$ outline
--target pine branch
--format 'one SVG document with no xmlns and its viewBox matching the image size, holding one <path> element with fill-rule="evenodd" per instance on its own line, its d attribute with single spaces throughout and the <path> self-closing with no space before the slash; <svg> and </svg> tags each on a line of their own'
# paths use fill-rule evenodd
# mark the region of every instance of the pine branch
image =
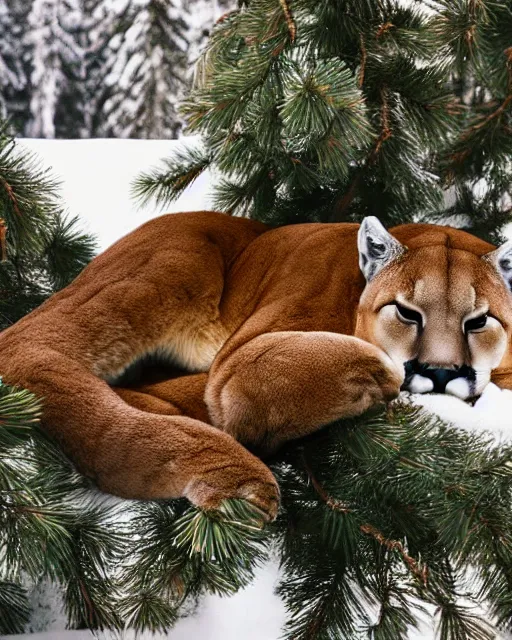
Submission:
<svg viewBox="0 0 512 640">
<path fill-rule="evenodd" d="M 371 524 L 366 523 L 359 526 L 361 532 L 372 537 L 381 545 L 389 551 L 397 550 L 400 554 L 411 572 L 425 587 L 427 583 L 428 569 L 425 565 L 421 570 L 416 560 L 409 555 L 400 541 L 387 539 L 382 533 Z M 349 513 L 352 511 L 349 506 L 335 499 L 327 493 L 315 477 L 307 461 L 304 456 L 304 464 L 310 480 L 316 491 L 329 508 L 341 513 Z"/>
<path fill-rule="evenodd" d="M 454 561 L 457 571 L 472 571 L 473 578 L 466 583 L 465 597 L 479 602 L 479 578 L 499 563 L 496 551 L 485 540 L 500 540 L 495 533 L 484 534 L 488 519 L 499 520 L 499 531 L 508 531 L 510 488 L 510 447 L 494 449 L 489 438 L 457 431 L 418 409 L 398 404 L 392 410 L 337 424 L 324 433 L 287 450 L 286 467 L 277 469 L 283 497 L 283 510 L 279 528 L 283 537 L 282 557 L 285 573 L 280 591 L 291 610 L 303 610 L 290 629 L 290 637 L 320 637 L 354 633 L 359 624 L 365 624 L 386 640 L 405 636 L 404 620 L 413 617 L 417 600 L 438 605 L 442 632 L 446 638 L 488 638 L 492 627 L 458 603 L 459 593 L 457 582 L 447 569 Z M 333 564 L 343 566 L 343 576 L 351 582 L 350 592 L 359 594 L 359 599 L 379 600 L 381 615 L 390 615 L 389 622 L 363 622 L 363 618 L 345 602 L 347 619 L 325 616 L 335 587 L 332 580 L 322 583 L 324 573 L 334 571 Z M 399 603 L 395 612 L 385 591 L 369 578 L 382 572 Z M 314 610 L 306 604 L 306 590 L 313 583 L 321 585 L 313 597 L 317 598 Z M 507 536 L 497 544 L 504 551 L 510 547 Z M 301 467 L 307 471 L 305 477 L 300 474 Z M 311 635 L 311 623 L 317 635 Z M 305 447 L 309 451 L 305 464 Z"/>
<path fill-rule="evenodd" d="M 155 169 L 150 172 L 141 174 L 132 185 L 132 195 L 138 200 L 139 206 L 143 206 L 153 199 L 158 206 L 163 207 L 176 200 L 212 163 L 212 157 L 202 149 L 190 147 L 175 153 L 173 158 L 165 162 L 164 169 Z"/>
<path fill-rule="evenodd" d="M 13 139 L 8 136 L 6 126 L 0 123 L 0 254 L 0 329 L 5 328 L 40 304 L 51 294 L 69 283 L 81 271 L 94 255 L 95 243 L 91 237 L 77 231 L 77 218 L 67 221 L 62 212 L 62 207 L 58 197 L 58 184 L 47 171 L 41 168 L 40 163 L 34 155 L 18 149 Z"/>
<path fill-rule="evenodd" d="M 11 246 L 14 252 L 23 246 L 36 252 L 39 248 L 38 239 L 39 235 L 46 227 L 46 215 L 54 212 L 56 208 L 56 198 L 58 183 L 50 177 L 47 171 L 42 170 L 34 155 L 24 152 L 19 152 L 13 139 L 6 135 L 6 126 L 0 123 L 0 215 L 9 231 L 7 238 L 7 247 Z"/>
<path fill-rule="evenodd" d="M 407 620 L 413 619 L 418 599 L 439 605 L 442 633 L 451 640 L 464 633 L 471 638 L 489 638 L 487 629 L 471 612 L 457 605 L 458 592 L 442 565 L 448 557 L 486 577 L 492 566 L 503 567 L 496 559 L 510 547 L 509 539 L 496 531 L 510 532 L 510 486 L 512 451 L 508 447 L 492 448 L 490 439 L 451 429 L 419 410 L 399 403 L 392 410 L 342 422 L 303 443 L 292 444 L 275 467 L 283 492 L 283 511 L 273 533 L 281 548 L 284 581 L 280 589 L 293 614 L 289 625 L 290 637 L 313 640 L 327 632 L 350 634 L 355 625 L 365 624 L 377 638 L 397 640 Z M 22 494 L 11 491 L 11 518 L 45 524 L 36 535 L 45 540 L 44 570 L 66 586 L 66 601 L 72 622 L 99 628 L 118 628 L 127 619 L 138 629 L 164 630 L 173 624 L 182 606 L 204 590 L 229 594 L 251 581 L 254 569 L 266 555 L 269 539 L 258 514 L 242 501 L 225 504 L 219 512 L 203 512 L 187 506 L 185 501 L 133 504 L 127 522 L 118 522 L 119 510 L 76 501 L 76 486 L 68 480 L 70 495 L 56 489 L 44 447 L 32 459 L 40 470 L 31 486 L 58 498 L 57 503 L 27 495 L 27 473 L 19 481 Z M 498 614 L 503 615 L 508 592 L 494 594 L 485 586 Z M 366 615 L 364 602 L 381 602 L 379 618 L 373 623 Z M 31 554 L 23 553 L 15 566 L 26 569 Z M 30 409 L 20 427 L 26 430 L 34 414 Z M 386 589 L 372 580 L 375 575 L 385 575 Z M 57 455 L 63 466 L 62 477 L 73 473 Z M 14 395 L 13 400 L 30 401 L 28 395 Z M 478 596 L 477 582 L 466 591 Z M 38 547 L 31 538 L 30 553 Z M 20 415 L 12 407 L 6 415 Z M 415 580 L 407 587 L 408 574 Z M 19 441 L 26 448 L 26 436 Z"/>
<path fill-rule="evenodd" d="M 7 634 L 23 633 L 30 616 L 30 609 L 28 600 L 26 590 L 18 584 L 0 580 L 0 633 Z"/>
</svg>

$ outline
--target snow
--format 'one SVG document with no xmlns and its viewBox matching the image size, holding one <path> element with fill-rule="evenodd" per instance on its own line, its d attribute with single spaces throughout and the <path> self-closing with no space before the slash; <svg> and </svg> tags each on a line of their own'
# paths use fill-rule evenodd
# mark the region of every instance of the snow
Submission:
<svg viewBox="0 0 512 640">
<path fill-rule="evenodd" d="M 131 183 L 138 173 L 158 164 L 163 157 L 167 157 L 181 142 L 134 140 L 25 140 L 21 143 L 40 155 L 43 160 L 62 181 L 62 194 L 71 214 L 80 215 L 88 230 L 96 232 L 102 249 L 144 222 L 162 212 L 151 206 L 139 210 L 130 198 Z M 252 584 L 231 598 L 206 597 L 195 614 L 183 619 L 166 635 L 142 635 L 143 640 L 152 637 L 185 640 L 278 640 L 285 620 L 285 611 L 282 602 L 272 593 L 279 577 L 276 562 L 269 561 L 258 573 Z M 456 398 L 442 395 L 408 396 L 411 400 L 424 406 L 444 419 L 463 429 L 486 430 L 493 433 L 497 440 L 512 439 L 512 391 L 501 390 L 491 383 L 473 407 Z M 211 208 L 209 189 L 211 177 L 205 173 L 187 190 L 176 203 L 166 209 L 171 212 Z M 87 632 L 64 632 L 65 621 L 56 614 L 48 632 L 29 636 L 9 636 L 10 639 L 25 637 L 40 640 L 88 640 L 94 636 Z M 429 640 L 435 638 L 432 620 L 426 619 L 419 631 L 410 634 L 410 640 Z M 127 640 L 131 640 L 134 636 L 126 633 Z"/>
<path fill-rule="evenodd" d="M 276 563 L 269 563 L 256 572 L 255 582 L 231 598 L 221 598 L 217 596 L 208 596 L 202 601 L 198 614 L 181 619 L 168 634 L 155 634 L 145 633 L 137 636 L 137 640 L 200 640 L 278 640 L 285 621 L 285 609 L 279 599 L 272 594 L 278 578 Z M 0 638 L 7 640 L 26 638 L 30 640 L 93 640 L 93 634 L 87 631 L 64 632 L 65 623 L 62 618 L 56 620 L 45 632 L 33 634 L 0 636 Z M 119 636 L 108 633 L 103 633 L 96 637 L 117 640 Z M 126 632 L 123 636 L 123 640 L 135 640 L 136 636 L 133 632 Z"/>
<path fill-rule="evenodd" d="M 100 250 L 104 250 L 115 241 L 151 218 L 163 212 L 150 205 L 139 210 L 130 195 L 132 182 L 141 171 L 146 171 L 174 152 L 182 143 L 175 140 L 145 140 L 107 139 L 69 140 L 23 139 L 18 141 L 20 145 L 38 154 L 62 182 L 62 197 L 71 215 L 80 215 L 83 228 L 97 235 Z M 165 212 L 190 211 L 211 208 L 212 204 L 208 193 L 209 176 L 206 172 L 196 180 L 179 201 L 166 208 Z"/>
<path fill-rule="evenodd" d="M 459 400 L 453 396 L 436 394 L 418 395 L 413 396 L 414 402 L 437 414 L 446 421 L 466 430 L 480 431 L 484 430 L 494 435 L 497 440 L 512 440 L 512 391 L 501 389 L 491 383 L 486 388 L 473 407 Z"/>
</svg>

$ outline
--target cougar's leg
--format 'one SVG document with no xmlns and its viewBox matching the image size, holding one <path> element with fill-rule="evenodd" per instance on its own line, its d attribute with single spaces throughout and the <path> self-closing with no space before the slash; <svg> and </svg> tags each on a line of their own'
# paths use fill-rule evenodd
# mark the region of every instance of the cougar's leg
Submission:
<svg viewBox="0 0 512 640">
<path fill-rule="evenodd" d="M 194 214 L 177 214 L 152 220 L 118 242 L 90 263 L 74 282 L 0 335 L 0 373 L 6 383 L 26 387 L 42 398 L 43 425 L 84 472 L 95 478 L 103 490 L 131 498 L 163 498 L 184 495 L 200 506 L 215 506 L 226 497 L 246 497 L 273 515 L 277 502 L 277 486 L 269 469 L 234 440 L 205 422 L 182 415 L 157 415 L 129 406 L 107 385 L 139 360 L 151 354 L 174 361 L 190 372 L 206 371 L 230 334 L 221 317 L 220 307 L 229 263 L 265 228 L 249 221 L 237 221 L 221 214 L 202 212 Z"/>
<path fill-rule="evenodd" d="M 234 342 L 219 353 L 211 369 L 206 391 L 206 400 L 213 423 L 242 442 L 264 451 L 272 451 L 284 442 L 310 433 L 336 419 L 358 415 L 374 405 L 392 399 L 398 395 L 403 375 L 386 355 L 376 347 L 355 337 L 326 332 L 309 332 L 292 331 L 262 334 L 243 344 Z"/>
<path fill-rule="evenodd" d="M 199 374 L 181 376 L 150 384 L 138 384 L 127 388 L 113 387 L 114 392 L 130 405 L 141 410 L 159 414 L 178 415 L 183 415 L 206 422 L 210 421 L 204 397 L 208 374 L 203 373 Z"/>
<path fill-rule="evenodd" d="M 185 496 L 197 505 L 208 508 L 218 506 L 223 499 L 234 497 L 243 498 L 255 504 L 271 517 L 275 516 L 278 504 L 278 489 L 273 475 L 266 466 L 229 435 L 201 421 L 181 415 L 157 415 L 131 407 L 104 382 L 75 361 L 55 351 L 29 348 L 23 353 L 23 362 L 11 367 L 2 365 L 5 383 L 26 387 L 43 399 L 43 420 L 46 431 L 57 440 L 83 473 L 93 478 L 102 490 L 124 497 L 146 499 Z"/>
</svg>

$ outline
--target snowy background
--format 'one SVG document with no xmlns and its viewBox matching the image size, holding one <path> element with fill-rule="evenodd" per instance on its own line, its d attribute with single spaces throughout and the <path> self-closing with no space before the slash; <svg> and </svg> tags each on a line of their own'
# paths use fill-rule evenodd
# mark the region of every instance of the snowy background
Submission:
<svg viewBox="0 0 512 640">
<path fill-rule="evenodd" d="M 193 78 L 193 67 L 215 21 L 236 3 L 231 0 L 0 0 L 0 117 L 8 115 L 18 135 L 40 138 L 80 138 L 99 137 L 160 139 L 177 137 L 183 124 L 176 110 L 179 101 L 185 96 Z"/>
<path fill-rule="evenodd" d="M 130 197 L 131 183 L 138 174 L 159 163 L 162 157 L 167 157 L 181 143 L 177 141 L 88 140 L 80 141 L 42 140 L 22 140 L 20 143 L 40 156 L 45 166 L 52 166 L 54 174 L 62 180 L 62 195 L 71 215 L 80 215 L 84 227 L 96 234 L 102 249 L 160 212 L 151 207 L 137 209 Z M 230 598 L 206 596 L 192 615 L 181 620 L 167 635 L 143 636 L 176 640 L 279 640 L 286 615 L 283 604 L 272 592 L 279 576 L 276 562 L 271 562 L 262 567 L 252 585 Z M 491 384 L 473 408 L 454 397 L 438 395 L 415 396 L 414 401 L 419 402 L 461 428 L 492 431 L 497 439 L 512 439 L 512 392 L 501 390 Z M 46 632 L 30 635 L 30 640 L 91 639 L 93 635 L 86 631 L 64 633 L 65 619 L 60 610 L 59 597 L 52 589 L 43 589 L 33 594 L 36 608 L 30 630 Z M 209 192 L 212 176 L 206 173 L 198 179 L 168 211 L 191 210 L 211 208 Z M 420 630 L 410 634 L 411 640 L 430 640 L 434 638 L 434 620 L 425 620 Z M 127 640 L 131 640 L 134 636 L 126 633 Z M 11 639 L 21 636 L 2 636 Z"/>
</svg>

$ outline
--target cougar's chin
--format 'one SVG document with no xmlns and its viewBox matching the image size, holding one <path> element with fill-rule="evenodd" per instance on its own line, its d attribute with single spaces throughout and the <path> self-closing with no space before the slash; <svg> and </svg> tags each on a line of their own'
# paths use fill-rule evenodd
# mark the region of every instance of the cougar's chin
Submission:
<svg viewBox="0 0 512 640">
<path fill-rule="evenodd" d="M 460 377 L 452 380 L 446 385 L 445 393 L 460 398 L 461 400 L 465 400 L 476 395 L 471 387 L 474 387 L 474 381 L 470 381 L 469 379 Z"/>
<path fill-rule="evenodd" d="M 406 389 L 412 393 L 416 393 L 421 394 L 428 393 L 433 391 L 434 385 L 432 380 L 419 374 L 414 374 L 408 382 Z"/>
</svg>

